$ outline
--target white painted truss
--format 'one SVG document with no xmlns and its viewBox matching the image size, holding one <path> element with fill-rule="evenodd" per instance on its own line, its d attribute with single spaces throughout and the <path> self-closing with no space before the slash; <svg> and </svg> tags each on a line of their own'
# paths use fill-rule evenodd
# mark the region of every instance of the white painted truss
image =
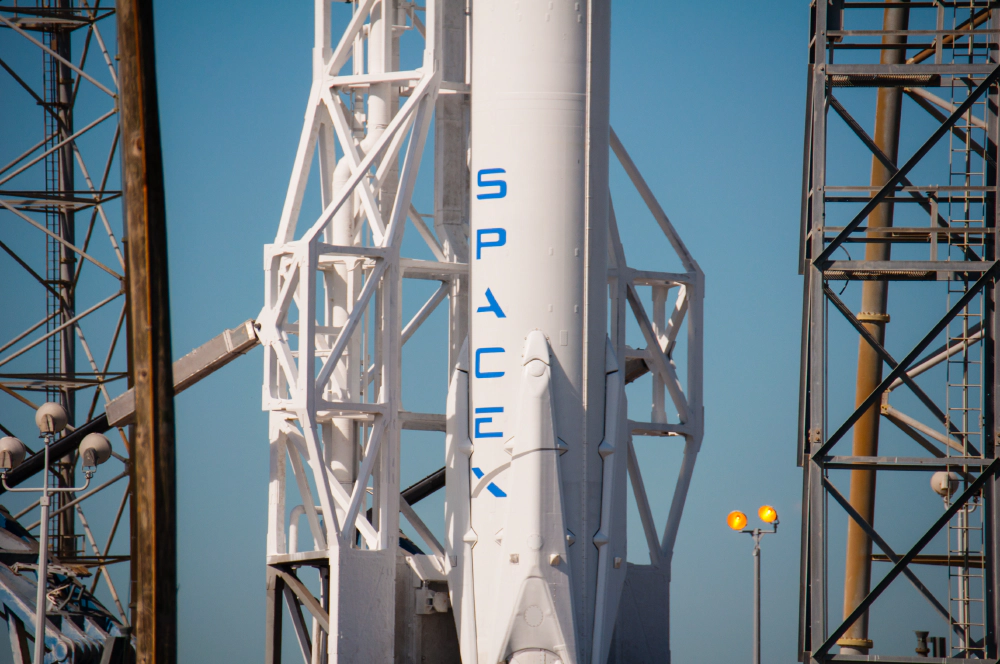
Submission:
<svg viewBox="0 0 1000 664">
<path fill-rule="evenodd" d="M 264 408 L 270 411 L 271 475 L 268 545 L 269 563 L 311 556 L 328 586 L 317 606 L 289 569 L 286 584 L 314 614 L 313 636 L 306 640 L 301 621 L 295 623 L 304 653 L 326 651 L 333 662 L 343 646 L 365 661 L 391 661 L 395 566 L 399 532 L 400 350 L 404 333 L 401 318 L 402 278 L 435 276 L 447 282 L 448 276 L 465 268 L 451 263 L 401 260 L 400 247 L 408 217 L 438 256 L 445 258 L 410 202 L 441 80 L 434 47 L 435 3 L 429 3 L 422 22 L 413 3 L 366 0 L 355 4 L 353 18 L 335 48 L 330 39 L 331 3 L 317 0 L 312 86 L 303 129 L 275 243 L 265 249 L 265 306 L 257 320 L 265 351 Z M 294 553 L 298 542 L 288 543 L 285 524 L 286 464 L 291 466 L 317 554 Z M 422 67 L 409 71 L 398 71 L 398 36 L 401 29 L 419 30 L 426 38 Z M 300 212 L 314 153 L 319 157 L 322 214 L 302 229 Z M 420 312 L 408 332 L 417 327 L 443 298 L 443 286 Z M 329 634 L 358 634 L 344 640 L 320 638 L 318 624 Z M 362 358 L 372 356 L 372 367 L 363 366 Z"/>
<path fill-rule="evenodd" d="M 443 547 L 400 494 L 400 435 L 403 428 L 445 432 L 445 403 L 438 414 L 404 412 L 401 397 L 401 347 L 444 299 L 449 299 L 450 365 L 457 365 L 468 326 L 467 210 L 448 203 L 468 197 L 468 121 L 460 105 L 449 107 L 442 100 L 468 100 L 471 86 L 465 73 L 465 40 L 467 16 L 465 1 L 429 0 L 424 8 L 401 0 L 356 0 L 347 28 L 335 45 L 331 38 L 331 2 L 317 0 L 312 85 L 291 178 L 275 241 L 265 248 L 265 304 L 256 322 L 265 353 L 262 404 L 268 412 L 271 455 L 268 524 L 268 662 L 276 661 L 283 615 L 288 615 L 305 662 L 402 661 L 396 645 L 396 567 L 401 512 L 427 546 L 428 554 L 406 556 L 412 571 L 420 580 L 447 583 L 450 566 Z M 668 569 L 691 474 L 702 437 L 702 273 L 613 133 L 612 147 L 683 264 L 685 273 L 640 272 L 627 265 L 612 211 L 609 241 L 612 350 L 620 363 L 653 373 L 651 421 L 628 423 L 627 466 L 654 567 Z M 665 531 L 656 531 L 630 435 L 683 437 L 684 458 Z M 433 232 L 411 202 L 433 115 L 435 119 L 435 215 Z M 402 321 L 403 278 L 439 281 L 440 286 L 408 323 Z M 418 31 L 424 38 L 422 67 L 400 71 L 398 37 L 404 31 Z M 301 213 L 314 157 L 319 165 L 320 215 L 304 220 Z M 412 225 L 437 260 L 419 260 L 400 256 L 406 225 Z M 672 357 L 680 330 L 687 329 L 686 377 L 679 379 Z M 626 345 L 626 315 L 631 308 L 646 346 L 636 350 Z M 319 598 L 298 576 L 308 566 L 319 570 Z M 312 550 L 300 550 L 298 518 L 306 517 Z M 648 315 L 638 292 L 643 287 L 653 288 L 653 316 Z M 665 312 L 673 288 L 674 312 Z"/>
</svg>

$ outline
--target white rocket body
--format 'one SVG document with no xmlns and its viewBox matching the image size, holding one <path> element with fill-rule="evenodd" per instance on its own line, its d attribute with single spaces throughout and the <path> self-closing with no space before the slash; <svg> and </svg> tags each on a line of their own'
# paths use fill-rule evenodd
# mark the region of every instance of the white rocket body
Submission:
<svg viewBox="0 0 1000 664">
<path fill-rule="evenodd" d="M 624 432 L 624 399 L 616 361 L 606 343 L 607 197 L 607 4 L 601 2 L 477 0 L 473 24 L 471 137 L 470 320 L 467 353 L 454 374 L 449 401 L 447 540 L 450 586 L 464 664 L 507 662 L 521 664 L 605 662 L 624 576 L 624 452 L 614 454 Z"/>
</svg>

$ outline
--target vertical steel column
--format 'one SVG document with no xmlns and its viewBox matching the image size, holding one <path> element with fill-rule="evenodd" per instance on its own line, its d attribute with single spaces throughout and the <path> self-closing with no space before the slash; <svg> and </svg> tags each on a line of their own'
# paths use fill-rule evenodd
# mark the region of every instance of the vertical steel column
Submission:
<svg viewBox="0 0 1000 664">
<path fill-rule="evenodd" d="M 985 616 L 985 653 L 987 658 L 999 657 L 997 625 L 1000 614 L 1000 595 L 996 590 L 1000 573 L 1000 515 L 997 510 L 1000 503 L 1000 481 L 994 476 L 987 484 L 984 494 L 984 548 L 986 556 L 984 561 L 985 593 L 983 604 Z M 996 414 L 1000 409 L 1000 364 L 996 361 L 1000 352 L 1000 336 L 996 333 L 1000 327 L 1000 311 L 997 306 L 997 290 L 995 284 L 985 288 L 983 324 L 989 342 L 983 344 L 983 433 L 984 455 L 988 458 L 996 458 L 997 434 Z M 1000 255 L 1000 238 L 995 231 L 1000 225 L 1000 215 L 995 192 L 985 194 L 984 226 L 993 229 L 992 242 L 985 242 L 984 258 L 995 261 Z M 1000 141 L 1000 125 L 995 111 L 987 113 L 986 149 L 988 154 L 997 155 L 997 146 Z M 987 160 L 985 184 L 997 187 L 1000 176 L 995 160 Z M 989 27 L 993 30 L 1000 28 L 1000 17 L 997 12 L 989 12 Z M 997 109 L 997 94 L 992 90 L 988 96 L 991 108 Z M 990 45 L 995 48 L 999 39 L 995 33 L 989 37 Z"/>
<path fill-rule="evenodd" d="M 584 344 L 582 394 L 585 420 L 580 441 L 580 461 L 576 471 L 579 481 L 579 489 L 568 488 L 564 480 L 565 497 L 582 505 L 601 502 L 604 466 L 599 449 L 605 434 L 606 363 L 608 320 L 608 250 L 610 202 L 609 174 L 610 166 L 611 0 L 590 0 L 587 4 L 587 39 L 585 159 L 584 276 L 583 292 Z M 598 547 L 585 546 L 568 552 L 574 572 L 574 598 L 580 604 L 576 614 L 583 624 L 593 623 L 600 603 L 598 580 L 601 553 Z M 672 542 L 668 545 L 666 539 L 674 536 L 673 526 L 680 520 L 672 503 L 664 534 L 664 556 L 668 561 L 672 553 Z M 588 521 L 586 509 L 580 509 L 581 523 L 590 532 L 599 532 L 602 522 L 599 511 Z M 696 362 L 689 362 L 687 393 L 693 404 L 697 393 Z M 582 640 L 580 652 L 581 659 L 593 658 L 593 640 Z M 684 474 L 690 445 L 686 443 L 684 462 L 679 474 Z M 669 589 L 660 606 L 669 609 Z M 689 333 L 694 325 L 692 316 L 687 323 Z M 665 566 L 668 585 L 670 566 Z M 569 508 L 568 515 L 577 512 L 577 508 Z M 677 487 L 675 498 L 684 492 Z"/>
<path fill-rule="evenodd" d="M 823 506 L 822 469 L 811 457 L 821 446 L 825 436 L 825 388 L 824 371 L 825 351 L 824 344 L 825 312 L 822 273 L 812 262 L 805 264 L 809 303 L 809 336 L 808 449 L 804 479 L 809 495 L 808 508 L 804 511 L 809 515 L 808 580 L 808 612 L 809 620 L 808 637 L 805 650 L 809 651 L 824 642 L 826 629 L 826 534 L 822 511 Z M 811 123 L 813 134 L 811 198 L 812 202 L 809 243 L 812 257 L 818 255 L 823 249 L 822 229 L 825 222 L 825 211 L 822 202 L 825 188 L 826 158 L 827 107 L 826 50 L 827 12 L 820 9 L 820 3 L 816 2 L 814 18 L 812 113 Z"/>
<path fill-rule="evenodd" d="M 128 264 L 131 348 L 134 362 L 136 418 L 132 473 L 136 520 L 132 525 L 137 537 L 133 564 L 136 570 L 136 660 L 138 664 L 170 664 L 176 661 L 176 524 L 174 423 L 164 193 L 156 87 L 152 0 L 122 0 L 117 7 L 124 205 L 129 246 Z"/>
<path fill-rule="evenodd" d="M 44 54 L 45 77 L 49 79 L 44 92 L 52 108 L 46 119 L 54 129 L 50 143 L 55 144 L 65 141 L 73 134 L 74 76 L 69 66 L 50 55 Z M 58 259 L 58 265 L 49 265 L 48 278 L 58 281 L 52 284 L 59 296 L 48 295 L 53 307 L 59 314 L 50 324 L 52 328 L 63 325 L 75 317 L 75 288 L 76 254 L 65 245 L 48 237 L 49 257 Z M 75 389 L 72 382 L 75 377 L 75 327 L 71 324 L 47 341 L 49 360 L 48 372 L 65 386 L 51 391 L 58 392 L 58 400 L 67 411 L 69 424 L 75 425 Z M 73 197 L 75 189 L 74 143 L 70 141 L 45 158 L 47 172 L 61 197 Z M 67 509 L 57 519 L 54 551 L 66 561 L 76 557 L 75 534 L 75 512 Z M 72 62 L 72 27 L 57 22 L 48 34 L 49 48 L 66 61 Z M 54 216 L 53 230 L 70 245 L 75 245 L 75 209 L 65 204 L 46 216 Z M 74 459 L 70 457 L 56 462 L 55 475 L 62 486 L 74 486 Z M 55 0 L 53 8 L 61 12 L 70 12 L 74 9 L 71 0 Z M 53 495 L 52 509 L 57 511 L 62 503 L 74 498 L 62 493 Z"/>
<path fill-rule="evenodd" d="M 759 529 L 754 533 L 754 547 L 753 551 L 754 565 L 754 603 L 753 626 L 753 656 L 752 660 L 753 664 L 760 664 L 760 554 L 760 532 Z"/>
<path fill-rule="evenodd" d="M 266 574 L 266 612 L 265 621 L 267 630 L 265 636 L 265 664 L 281 664 L 283 603 L 283 595 L 285 584 L 283 580 L 275 570 L 268 568 Z"/>
<path fill-rule="evenodd" d="M 435 196 L 434 227 L 448 261 L 467 263 L 469 255 L 469 171 L 467 162 L 469 130 L 469 94 L 443 94 L 437 98 L 435 117 Z M 467 64 L 468 20 L 467 0 L 442 0 L 440 19 L 442 26 L 438 36 L 443 81 L 467 83 Z M 454 367 L 458 360 L 458 354 L 468 334 L 468 279 L 464 276 L 455 276 L 451 281 L 449 303 L 449 367 Z"/>
<path fill-rule="evenodd" d="M 848 617 L 870 591 L 872 541 L 853 520 L 848 525 L 844 597 L 844 616 Z M 893 163 L 897 162 L 902 91 L 899 87 L 879 88 L 877 97 L 874 142 Z M 888 281 L 865 281 L 862 285 L 862 311 L 856 316 L 879 344 L 884 344 L 885 326 L 888 322 L 887 307 Z M 886 241 L 883 229 L 893 226 L 893 203 L 887 202 L 878 206 L 869 216 L 865 260 L 870 261 L 885 261 L 890 259 L 891 245 Z M 882 381 L 882 360 L 876 351 L 863 337 L 859 341 L 855 407 L 859 406 Z M 875 470 L 855 470 L 851 472 L 850 503 L 869 523 L 874 524 L 876 474 Z M 880 405 L 873 404 L 855 425 L 853 431 L 853 456 L 878 456 Z M 866 654 L 873 644 L 868 637 L 868 616 L 867 612 L 838 642 L 844 654 Z M 904 0 L 899 8 L 884 9 L 883 30 L 906 30 L 908 25 L 908 9 Z M 874 154 L 872 158 L 871 187 L 880 188 L 894 175 Z M 881 52 L 881 64 L 905 64 L 905 48 L 884 48 Z M 905 44 L 906 36 L 883 35 L 882 45 Z"/>
</svg>

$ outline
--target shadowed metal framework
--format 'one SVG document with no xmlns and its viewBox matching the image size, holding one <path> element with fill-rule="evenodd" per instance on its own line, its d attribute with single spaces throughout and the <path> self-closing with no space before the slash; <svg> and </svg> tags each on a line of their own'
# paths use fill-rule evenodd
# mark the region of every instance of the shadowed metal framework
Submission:
<svg viewBox="0 0 1000 664">
<path fill-rule="evenodd" d="M 76 449 L 85 433 L 109 430 L 103 407 L 127 387 L 125 265 L 118 183 L 118 84 L 115 60 L 115 9 L 113 3 L 96 0 L 39 0 L 0 5 L 0 67 L 4 78 L 0 92 L 14 112 L 7 120 L 0 151 L 0 264 L 8 293 L 16 293 L 17 306 L 6 310 L 0 349 L 0 429 L 3 435 L 15 435 L 37 450 L 32 411 L 45 401 L 61 402 L 67 409 L 71 426 L 53 445 L 52 481 L 63 487 L 75 486 Z M 50 600 L 66 617 L 98 589 L 111 608 L 100 628 L 113 636 L 127 634 L 129 589 L 117 586 L 109 573 L 112 565 L 128 565 L 129 460 L 127 431 L 120 427 L 111 435 L 115 458 L 98 472 L 93 488 L 82 494 L 62 493 L 53 501 L 50 552 L 60 577 L 50 578 Z M 19 584 L 34 583 L 34 557 L 19 566 L 4 558 L 0 596 L 11 632 L 15 660 L 21 662 L 30 632 L 34 600 L 19 591 Z M 68 619 L 46 631 L 46 648 L 75 658 L 105 646 L 105 640 L 81 617 L 79 629 Z M 19 484 L 43 468 L 40 452 L 7 476 L 9 485 Z M 11 516 L 36 531 L 37 500 Z M 91 497 L 111 489 L 121 497 L 99 496 L 101 516 L 89 523 L 85 509 L 95 504 Z M 24 131 L 26 118 L 37 118 L 37 134 Z"/>
<path fill-rule="evenodd" d="M 997 512 L 999 460 L 996 453 L 997 369 L 995 285 L 999 270 L 996 241 L 998 2 L 850 2 L 813 2 L 802 199 L 800 271 L 804 278 L 798 458 L 803 480 L 799 661 L 945 662 L 998 656 L 998 605 Z M 905 579 L 942 619 L 936 628 L 948 637 L 947 647 L 934 658 L 915 658 L 911 650 L 890 652 L 868 633 L 869 619 L 891 609 L 884 591 Z M 943 511 L 929 513 L 887 498 L 876 500 L 875 487 L 896 487 L 909 470 L 926 492 L 928 471 L 949 473 Z M 893 550 L 878 529 L 905 523 L 921 529 L 905 550 Z M 846 566 L 843 615 L 827 579 L 843 559 Z M 857 396 L 851 401 L 848 387 L 853 360 L 843 352 L 858 342 Z M 846 517 L 849 532 L 845 547 L 840 525 Z M 875 132 L 867 131 L 875 102 Z"/>
</svg>

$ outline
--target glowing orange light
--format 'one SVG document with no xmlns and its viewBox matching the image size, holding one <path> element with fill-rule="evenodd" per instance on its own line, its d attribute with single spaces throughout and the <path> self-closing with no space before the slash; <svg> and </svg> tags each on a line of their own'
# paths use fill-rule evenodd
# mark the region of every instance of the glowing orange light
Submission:
<svg viewBox="0 0 1000 664">
<path fill-rule="evenodd" d="M 778 515 L 775 509 L 767 504 L 759 508 L 758 513 L 759 517 L 766 523 L 773 523 L 777 521 Z"/>
<path fill-rule="evenodd" d="M 743 512 L 737 511 L 731 511 L 727 517 L 727 523 L 730 528 L 736 531 L 742 530 L 747 525 L 747 517 Z"/>
</svg>

